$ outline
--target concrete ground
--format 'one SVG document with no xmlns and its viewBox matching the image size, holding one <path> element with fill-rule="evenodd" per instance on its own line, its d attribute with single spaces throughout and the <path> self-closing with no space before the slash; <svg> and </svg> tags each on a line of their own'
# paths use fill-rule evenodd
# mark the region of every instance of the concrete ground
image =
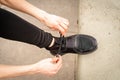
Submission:
<svg viewBox="0 0 120 80">
<path fill-rule="evenodd" d="M 120 0 L 80 0 L 79 15 L 80 24 L 81 30 L 80 28 L 80 33 L 84 34 L 88 34 L 93 36 L 97 39 L 98 43 L 98 49 L 94 52 L 92 54 L 79 56 L 79 60 L 78 65 L 79 65 L 78 74 L 78 80 L 120 80 Z"/>
<path fill-rule="evenodd" d="M 53 57 L 47 50 L 38 48 L 38 47 L 24 43 L 15 41 L 8 40 L 1 38 L 0 39 L 0 64 L 18 65 L 31 64 L 39 61 L 40 60 L 51 57 Z M 67 18 L 70 22 L 70 26 L 68 31 L 67 36 L 70 35 L 78 33 L 79 29 L 77 22 L 78 18 L 78 0 L 44 0 L 28 0 L 29 2 L 38 7 L 50 13 Z M 47 77 L 43 75 L 39 74 L 37 75 L 25 76 L 13 78 L 5 79 L 0 79 L 1 80 L 49 80 L 64 80 L 62 79 L 69 80 L 74 80 L 75 76 L 74 71 L 75 73 L 75 68 L 76 56 L 78 55 L 71 54 L 67 54 L 63 56 L 63 64 L 62 68 L 59 72 L 58 74 L 53 77 Z M 51 33 L 55 36 L 59 36 L 59 34 L 58 32 L 54 32 L 49 29 L 44 25 L 42 24 L 37 20 L 32 17 L 22 13 L 15 11 L 4 6 L 1 7 L 5 9 L 6 9 L 20 16 L 26 20 L 32 23 L 38 27 L 46 31 Z"/>
<path fill-rule="evenodd" d="M 3 80 L 40 80 L 69 80 L 120 80 L 120 76 L 119 78 L 120 72 L 120 0 L 69 0 L 50 0 L 48 3 L 48 0 L 27 0 L 29 1 L 40 8 L 45 10 L 51 13 L 62 16 L 69 19 L 70 21 L 70 27 L 67 35 L 70 35 L 78 33 L 78 32 L 82 34 L 88 34 L 93 36 L 97 39 L 98 43 L 98 49 L 94 52 L 92 54 L 84 55 L 80 55 L 77 57 L 77 55 L 69 54 L 63 56 L 63 67 L 60 71 L 55 77 L 51 77 L 51 78 L 41 75 L 26 76 L 13 78 L 5 79 L 0 79 Z M 29 64 L 34 63 L 45 58 L 52 57 L 49 53 L 48 51 L 41 49 L 31 45 L 19 42 L 11 41 L 0 38 L 0 63 L 7 64 L 18 64 L 16 65 Z M 51 32 L 54 36 L 59 36 L 57 32 L 53 32 L 51 31 L 43 25 L 33 18 L 27 15 L 11 10 L 9 10 L 16 13 L 30 22 L 47 31 Z M 76 65 L 75 67 L 76 58 L 79 58 L 78 59 L 77 68 L 75 71 Z M 79 27 L 81 28 L 78 28 L 77 21 L 79 19 Z M 79 11 L 79 18 L 78 16 L 78 9 Z M 8 8 L 4 7 L 2 7 L 6 9 Z M 79 5 L 79 10 L 78 7 L 78 3 Z"/>
</svg>

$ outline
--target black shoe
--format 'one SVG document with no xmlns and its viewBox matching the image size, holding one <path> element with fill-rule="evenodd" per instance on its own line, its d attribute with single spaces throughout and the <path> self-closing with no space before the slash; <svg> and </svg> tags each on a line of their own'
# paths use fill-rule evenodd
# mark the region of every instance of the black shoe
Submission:
<svg viewBox="0 0 120 80">
<path fill-rule="evenodd" d="M 54 55 L 58 54 L 59 52 L 60 55 L 64 55 L 66 53 L 83 54 L 87 54 L 89 52 L 95 51 L 97 48 L 97 43 L 96 39 L 91 36 L 87 35 L 76 34 L 78 35 L 73 35 L 68 37 L 62 38 L 62 40 L 61 42 L 61 38 L 54 38 L 56 39 L 55 42 L 55 44 L 51 47 L 46 49 L 49 50 L 50 50 L 50 52 Z M 61 53 L 59 50 L 61 46 Z"/>
</svg>

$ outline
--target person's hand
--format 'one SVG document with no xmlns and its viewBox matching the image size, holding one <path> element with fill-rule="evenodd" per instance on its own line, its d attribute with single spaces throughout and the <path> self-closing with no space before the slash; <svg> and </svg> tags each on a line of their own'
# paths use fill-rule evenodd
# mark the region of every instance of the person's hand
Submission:
<svg viewBox="0 0 120 80">
<path fill-rule="evenodd" d="M 69 21 L 67 19 L 54 15 L 48 14 L 46 15 L 45 16 L 45 17 L 43 21 L 49 28 L 55 30 L 59 31 L 62 35 L 66 35 L 65 34 L 67 30 L 69 25 Z"/>
<path fill-rule="evenodd" d="M 39 73 L 44 74 L 49 76 L 54 75 L 59 71 L 62 65 L 62 59 L 60 55 L 59 57 L 53 58 L 48 58 L 41 61 L 33 65 L 33 69 L 35 73 Z"/>
</svg>

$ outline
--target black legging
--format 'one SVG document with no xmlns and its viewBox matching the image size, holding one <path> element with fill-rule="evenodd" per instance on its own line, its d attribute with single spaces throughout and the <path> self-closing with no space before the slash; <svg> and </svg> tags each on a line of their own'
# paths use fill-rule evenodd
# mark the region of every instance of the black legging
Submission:
<svg viewBox="0 0 120 80">
<path fill-rule="evenodd" d="M 6 38 L 7 39 L 19 41 L 35 45 L 41 48 L 46 47 L 48 47 L 50 44 L 53 38 L 53 36 L 49 33 L 45 32 L 42 30 L 38 28 L 32 24 L 31 24 L 28 22 L 24 20 L 12 13 L 8 11 L 1 9 L 0 10 L 0 37 Z"/>
</svg>

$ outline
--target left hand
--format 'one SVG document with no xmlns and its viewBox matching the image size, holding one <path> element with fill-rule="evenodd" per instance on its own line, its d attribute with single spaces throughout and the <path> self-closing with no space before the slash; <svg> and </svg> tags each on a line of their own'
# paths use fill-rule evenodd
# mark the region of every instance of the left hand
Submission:
<svg viewBox="0 0 120 80">
<path fill-rule="evenodd" d="M 51 76 L 57 74 L 57 73 L 60 69 L 62 66 L 62 57 L 60 56 L 58 57 L 52 58 L 48 58 L 38 62 L 32 65 L 32 73 L 39 73 L 44 74 L 48 76 Z"/>
</svg>

